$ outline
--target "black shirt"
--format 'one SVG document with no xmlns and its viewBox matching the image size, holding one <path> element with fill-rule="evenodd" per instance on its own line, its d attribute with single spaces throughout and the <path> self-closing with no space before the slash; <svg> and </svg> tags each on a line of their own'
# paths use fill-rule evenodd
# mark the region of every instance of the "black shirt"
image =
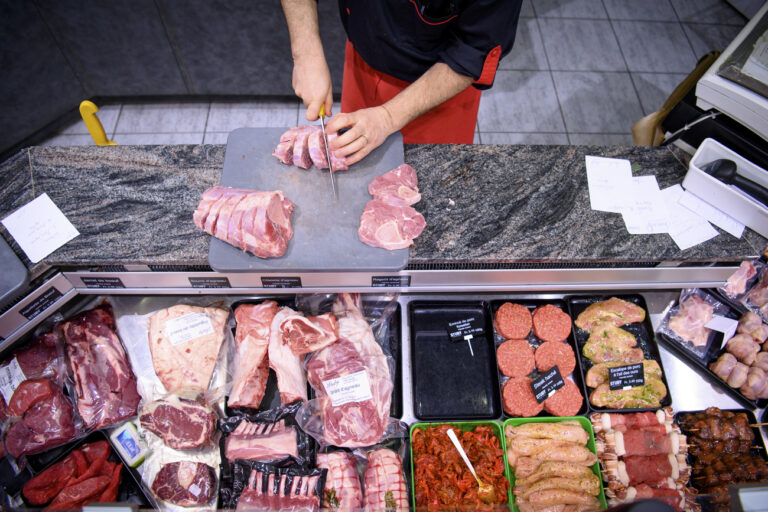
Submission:
<svg viewBox="0 0 768 512">
<path fill-rule="evenodd" d="M 522 0 L 339 0 L 341 18 L 349 40 L 366 63 L 376 70 L 412 83 L 437 62 L 443 62 L 460 74 L 482 80 L 473 84 L 480 89 L 491 87 L 499 59 L 510 51 L 513 45 Z M 486 70 L 492 66 L 492 73 Z"/>
</svg>

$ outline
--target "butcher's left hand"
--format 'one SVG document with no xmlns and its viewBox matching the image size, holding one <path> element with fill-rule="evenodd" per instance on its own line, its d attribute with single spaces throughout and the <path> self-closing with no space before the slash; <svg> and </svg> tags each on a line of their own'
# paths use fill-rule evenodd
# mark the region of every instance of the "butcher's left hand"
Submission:
<svg viewBox="0 0 768 512">
<path fill-rule="evenodd" d="M 346 161 L 350 165 L 358 162 L 383 143 L 390 134 L 396 131 L 391 116 L 385 107 L 380 106 L 358 110 L 354 112 L 337 114 L 330 119 L 327 126 L 327 131 L 332 133 L 348 127 L 347 131 L 329 143 L 330 149 L 334 151 L 337 155 L 346 157 Z"/>
</svg>

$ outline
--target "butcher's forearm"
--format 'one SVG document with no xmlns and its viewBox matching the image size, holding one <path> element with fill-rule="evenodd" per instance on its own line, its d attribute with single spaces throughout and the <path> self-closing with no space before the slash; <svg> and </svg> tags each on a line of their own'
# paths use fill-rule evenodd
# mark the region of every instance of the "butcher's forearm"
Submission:
<svg viewBox="0 0 768 512">
<path fill-rule="evenodd" d="M 322 44 L 319 33 L 319 27 L 316 0 L 281 0 L 288 27 L 292 54 L 294 61 L 303 58 L 315 58 L 320 57 L 324 59 Z"/>
<path fill-rule="evenodd" d="M 474 78 L 458 74 L 445 63 L 435 63 L 427 72 L 384 105 L 391 118 L 395 131 L 402 129 L 408 123 L 459 93 L 472 84 Z"/>
</svg>

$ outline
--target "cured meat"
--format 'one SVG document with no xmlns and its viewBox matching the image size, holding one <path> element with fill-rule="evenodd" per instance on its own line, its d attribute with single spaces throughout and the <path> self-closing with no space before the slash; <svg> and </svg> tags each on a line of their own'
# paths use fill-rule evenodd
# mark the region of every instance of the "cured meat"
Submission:
<svg viewBox="0 0 768 512">
<path fill-rule="evenodd" d="M 356 447 L 373 445 L 380 440 L 389 423 L 389 414 L 393 385 L 388 359 L 377 342 L 370 326 L 362 315 L 359 294 L 340 294 L 332 309 L 339 323 L 339 337 L 338 341 L 313 354 L 307 364 L 308 380 L 318 394 L 319 407 L 323 422 L 323 437 L 327 444 L 343 447 Z M 341 378 L 348 379 L 358 385 L 356 396 L 340 399 L 328 393 Z"/>
<path fill-rule="evenodd" d="M 269 361 L 267 355 L 272 321 L 279 308 L 275 301 L 265 301 L 259 305 L 244 304 L 237 307 L 234 312 L 237 325 L 235 335 L 236 354 L 234 360 L 233 385 L 228 402 L 229 407 L 243 407 L 258 408 L 264 396 L 269 369 Z"/>
<path fill-rule="evenodd" d="M 727 282 L 723 288 L 726 294 L 732 298 L 742 294 L 746 291 L 747 284 L 750 279 L 756 275 L 756 269 L 752 263 L 748 261 L 742 261 L 738 270 L 728 278 Z"/>
<path fill-rule="evenodd" d="M 365 490 L 364 507 L 364 512 L 374 512 L 383 510 L 408 512 L 409 508 L 407 490 L 402 470 L 402 462 L 399 456 L 391 450 L 383 448 L 370 451 L 367 456 L 368 461 L 364 476 L 364 486 Z"/>
<path fill-rule="evenodd" d="M 519 339 L 517 340 L 508 340 L 502 343 L 497 349 L 497 360 L 499 368 L 504 375 L 510 377 L 527 377 L 536 367 L 534 356 L 534 351 L 526 339 Z"/>
<path fill-rule="evenodd" d="M 368 190 L 373 198 L 395 206 L 409 206 L 418 202 L 421 198 L 418 188 L 417 176 L 415 171 L 409 164 L 403 164 L 386 173 L 375 178 L 369 185 Z"/>
<path fill-rule="evenodd" d="M 552 304 L 548 304 L 535 309 L 532 315 L 533 330 L 535 335 L 540 339 L 544 341 L 561 342 L 565 341 L 571 333 L 571 319 L 569 315 L 558 307 Z"/>
<path fill-rule="evenodd" d="M 645 313 L 644 309 L 637 305 L 616 297 L 612 297 L 604 301 L 594 303 L 587 307 L 577 318 L 574 323 L 577 327 L 590 332 L 596 323 L 603 322 L 608 322 L 616 326 L 645 321 Z"/>
<path fill-rule="evenodd" d="M 98 429 L 135 415 L 140 398 L 137 391 L 135 378 L 128 362 L 127 358 L 115 331 L 115 325 L 111 307 L 105 304 L 77 315 L 59 325 L 64 338 L 76 386 L 78 411 L 88 429 Z"/>
<path fill-rule="evenodd" d="M 350 453 L 341 451 L 317 454 L 317 467 L 328 469 L 324 490 L 323 500 L 326 509 L 346 511 L 357 510 L 363 506 L 363 493 L 354 458 Z"/>
<path fill-rule="evenodd" d="M 680 303 L 678 311 L 669 317 L 668 327 L 678 336 L 685 341 L 691 342 L 695 347 L 704 347 L 707 343 L 711 330 L 704 326 L 713 318 L 714 312 L 714 307 L 695 295 L 692 295 Z"/>
<path fill-rule="evenodd" d="M 494 326 L 497 332 L 503 337 L 507 339 L 524 339 L 529 335 L 532 327 L 532 319 L 530 311 L 524 305 L 509 303 L 503 303 L 497 310 L 494 316 Z"/>
<path fill-rule="evenodd" d="M 320 510 L 320 496 L 317 488 L 320 476 L 304 476 L 262 472 L 255 469 L 251 472 L 247 486 L 242 492 L 238 500 L 235 511 L 299 511 L 308 512 Z"/>
<path fill-rule="evenodd" d="M 182 461 L 165 464 L 155 476 L 151 486 L 151 490 L 157 498 L 176 505 L 188 507 L 207 504 L 215 497 L 217 482 L 216 474 L 214 468 L 204 463 Z"/>
<path fill-rule="evenodd" d="M 200 448 L 211 443 L 216 427 L 217 415 L 210 407 L 195 400 L 188 400 L 174 394 L 166 398 L 152 402 L 143 406 L 139 414 L 139 418 L 141 426 L 160 437 L 168 447 L 178 450 L 184 450 Z"/>
<path fill-rule="evenodd" d="M 227 437 L 225 445 L 225 457 L 231 461 L 239 459 L 258 461 L 271 461 L 283 459 L 291 456 L 295 458 L 298 457 L 298 435 L 294 426 L 286 426 L 284 420 L 273 424 L 253 423 L 243 419 L 238 425 L 234 431 Z"/>
<path fill-rule="evenodd" d="M 338 324 L 333 314 L 324 314 L 319 316 L 312 317 L 292 316 L 283 321 L 280 326 L 283 343 L 287 344 L 293 353 L 297 355 L 305 354 L 319 350 L 334 342 L 338 339 Z"/>
<path fill-rule="evenodd" d="M 370 246 L 393 250 L 406 248 L 413 244 L 413 240 L 418 237 L 426 226 L 426 222 L 423 216 L 410 206 L 394 206 L 375 199 L 367 203 L 361 216 L 358 234 L 359 240 Z"/>
<path fill-rule="evenodd" d="M 243 250 L 262 258 L 279 257 L 285 253 L 289 242 L 293 235 L 291 218 L 295 205 L 280 191 L 259 191 L 226 187 L 213 187 L 204 192 L 193 217 L 196 226 L 209 234 Z"/>
<path fill-rule="evenodd" d="M 282 404 L 287 404 L 297 400 L 307 401 L 307 380 L 302 367 L 302 360 L 301 356 L 294 354 L 288 345 L 283 342 L 282 330 L 280 328 L 284 321 L 292 317 L 302 317 L 299 313 L 285 306 L 277 312 L 272 320 L 268 350 L 269 366 L 275 371 Z"/>
<path fill-rule="evenodd" d="M 226 323 L 229 315 L 228 311 L 217 307 L 201 307 L 180 304 L 158 311 L 151 316 L 149 322 L 149 346 L 155 371 L 166 390 L 170 392 L 183 388 L 195 389 L 199 391 L 207 391 L 225 335 Z"/>
</svg>

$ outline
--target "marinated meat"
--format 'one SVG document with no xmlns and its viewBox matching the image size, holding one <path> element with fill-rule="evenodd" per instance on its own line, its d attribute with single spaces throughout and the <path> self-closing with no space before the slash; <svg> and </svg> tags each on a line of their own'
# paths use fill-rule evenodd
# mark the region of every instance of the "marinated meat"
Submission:
<svg viewBox="0 0 768 512">
<path fill-rule="evenodd" d="M 695 295 L 691 295 L 681 303 L 677 312 L 670 316 L 668 325 L 671 330 L 684 341 L 690 342 L 697 347 L 701 347 L 706 346 L 711 330 L 704 326 L 713 318 L 714 312 L 714 307 Z"/>
<path fill-rule="evenodd" d="M 532 327 L 532 319 L 531 314 L 527 307 L 519 304 L 515 304 L 507 302 L 501 305 L 497 310 L 494 316 L 494 327 L 499 334 L 506 339 L 522 339 L 527 338 L 531 331 Z"/>
<path fill-rule="evenodd" d="M 585 376 L 585 382 L 587 386 L 592 388 L 609 381 L 609 369 L 612 368 L 625 365 L 626 364 L 617 360 L 612 362 L 594 364 L 587 372 Z M 662 373 L 659 363 L 654 360 L 645 359 L 642 362 L 644 369 L 644 376 L 645 380 L 652 378 L 661 379 Z"/>
<path fill-rule="evenodd" d="M 577 415 L 582 407 L 584 400 L 583 396 L 574 382 L 568 379 L 564 379 L 565 385 L 545 400 L 543 404 L 545 410 L 554 416 L 564 416 L 568 417 Z"/>
<path fill-rule="evenodd" d="M 551 369 L 552 367 L 557 366 L 562 377 L 564 378 L 573 373 L 576 365 L 575 355 L 573 350 L 569 344 L 560 342 L 548 341 L 538 346 L 535 352 L 535 360 L 536 366 L 541 372 L 545 372 Z"/>
<path fill-rule="evenodd" d="M 209 234 L 243 250 L 262 258 L 277 257 L 283 256 L 293 235 L 291 224 L 291 216 L 295 206 L 281 191 L 259 191 L 226 187 L 214 187 L 205 191 L 193 217 L 196 226 Z"/>
<path fill-rule="evenodd" d="M 152 402 L 143 406 L 139 414 L 139 418 L 141 426 L 160 437 L 168 447 L 178 450 L 186 450 L 199 448 L 211 444 L 216 428 L 217 415 L 211 407 L 195 400 L 190 400 L 174 395 Z"/>
<path fill-rule="evenodd" d="M 111 307 L 106 304 L 88 311 L 82 312 L 59 325 L 65 341 L 77 392 L 77 407 L 86 427 L 90 429 L 98 429 L 135 415 L 140 398 L 137 391 L 135 379 L 122 346 L 115 331 L 115 325 Z"/>
<path fill-rule="evenodd" d="M 408 495 L 400 457 L 393 451 L 385 448 L 381 448 L 369 452 L 367 456 L 368 462 L 364 475 L 364 487 L 365 491 L 364 502 L 364 512 L 374 512 L 384 510 L 400 512 L 405 512 L 409 510 Z"/>
<path fill-rule="evenodd" d="M 325 314 L 313 317 L 292 316 L 283 321 L 280 327 L 283 343 L 287 344 L 293 353 L 297 355 L 305 354 L 317 351 L 329 345 L 338 339 L 338 324 L 333 314 Z"/>
<path fill-rule="evenodd" d="M 410 206 L 393 206 L 378 200 L 373 200 L 367 203 L 361 216 L 358 234 L 359 240 L 370 246 L 393 250 L 406 248 L 413 244 L 413 240 L 418 237 L 426 226 L 426 222 L 423 216 Z"/>
<path fill-rule="evenodd" d="M 756 270 L 753 264 L 748 261 L 743 261 L 737 271 L 729 277 L 723 289 L 727 295 L 733 298 L 744 293 L 746 290 L 748 281 L 756 275 Z"/>
<path fill-rule="evenodd" d="M 612 297 L 604 301 L 596 302 L 587 307 L 577 318 L 575 322 L 576 326 L 590 332 L 595 324 L 607 322 L 617 326 L 633 323 L 645 321 L 645 311 L 640 306 L 616 297 Z"/>
<path fill-rule="evenodd" d="M 659 379 L 651 378 L 646 381 L 644 386 L 633 387 L 627 390 L 621 389 L 611 391 L 608 383 L 600 384 L 590 395 L 590 403 L 596 407 L 611 408 L 657 408 L 661 406 L 661 401 L 667 394 L 667 389 L 663 382 Z"/>
<path fill-rule="evenodd" d="M 538 403 L 530 386 L 531 380 L 526 377 L 520 378 L 511 378 L 506 381 L 502 388 L 502 402 L 504 410 L 509 416 L 518 417 L 530 417 L 535 416 L 543 410 L 543 404 Z"/>
<path fill-rule="evenodd" d="M 74 424 L 74 405 L 66 399 L 59 387 L 55 386 L 51 390 L 51 394 L 31 405 L 23 414 L 21 418 L 9 425 L 5 433 L 5 447 L 9 454 L 16 458 L 26 455 L 38 453 L 71 440 L 78 434 Z"/>
<path fill-rule="evenodd" d="M 253 469 L 246 487 L 242 492 L 237 502 L 235 512 L 248 511 L 291 511 L 314 512 L 319 510 L 320 504 L 320 494 L 322 490 L 318 488 L 320 476 L 309 476 L 291 475 L 284 473 L 264 472 Z"/>
<path fill-rule="evenodd" d="M 604 363 L 617 361 L 630 364 L 642 362 L 645 358 L 642 349 L 636 348 L 637 342 L 636 338 L 630 333 L 620 328 L 607 324 L 596 324 L 593 328 L 589 337 L 582 349 L 582 354 L 595 363 Z"/>
<path fill-rule="evenodd" d="M 288 345 L 284 343 L 282 331 L 280 327 L 286 319 L 296 316 L 301 316 L 295 310 L 285 307 L 279 310 L 273 318 L 270 331 L 270 337 L 268 347 L 269 366 L 275 371 L 282 404 L 287 404 L 297 400 L 307 401 L 307 383 L 306 376 L 302 367 L 302 357 L 293 353 Z"/>
<path fill-rule="evenodd" d="M 497 361 L 499 368 L 504 375 L 508 377 L 526 377 L 536 369 L 533 347 L 524 339 L 518 340 L 508 340 L 502 343 L 497 349 Z"/>
<path fill-rule="evenodd" d="M 729 339 L 726 344 L 726 350 L 735 356 L 740 361 L 749 367 L 754 362 L 757 354 L 760 350 L 760 345 L 754 341 L 750 335 L 742 334 L 737 334 Z"/>
<path fill-rule="evenodd" d="M 415 171 L 409 164 L 403 164 L 386 173 L 375 178 L 369 185 L 368 190 L 373 198 L 395 206 L 409 206 L 418 202 L 421 198 L 418 189 L 417 176 Z"/>
<path fill-rule="evenodd" d="M 265 301 L 259 305 L 243 304 L 238 306 L 234 312 L 237 325 L 235 335 L 236 354 L 234 359 L 233 382 L 232 389 L 228 401 L 229 407 L 243 407 L 258 408 L 264 396 L 269 370 L 269 362 L 267 357 L 271 325 L 278 308 L 275 301 Z"/>
<path fill-rule="evenodd" d="M 238 459 L 260 461 L 274 461 L 284 459 L 290 456 L 298 458 L 298 436 L 295 426 L 286 426 L 284 421 L 269 424 L 265 423 L 255 423 L 243 420 L 227 438 L 225 444 L 225 457 L 232 462 Z"/>
<path fill-rule="evenodd" d="M 182 461 L 165 464 L 155 476 L 151 486 L 152 493 L 158 498 L 176 505 L 188 507 L 203 505 L 209 503 L 214 498 L 217 491 L 217 480 L 214 468 L 203 463 Z"/>
<path fill-rule="evenodd" d="M 571 319 L 569 315 L 553 304 L 548 304 L 535 309 L 532 316 L 533 330 L 534 334 L 540 339 L 544 341 L 562 342 L 567 339 L 571 332 Z"/>
<path fill-rule="evenodd" d="M 228 311 L 217 307 L 203 307 L 180 304 L 156 312 L 150 317 L 149 324 L 148 342 L 155 372 L 165 388 L 169 392 L 184 388 L 195 389 L 201 391 L 207 390 L 218 359 L 221 346 L 224 340 L 227 320 L 229 316 Z"/>
<path fill-rule="evenodd" d="M 344 511 L 361 509 L 363 505 L 363 493 L 359 476 L 356 467 L 354 456 L 347 452 L 341 451 L 322 453 L 317 453 L 317 467 L 327 469 L 327 473 L 324 491 L 323 501 L 327 509 Z"/>
</svg>

